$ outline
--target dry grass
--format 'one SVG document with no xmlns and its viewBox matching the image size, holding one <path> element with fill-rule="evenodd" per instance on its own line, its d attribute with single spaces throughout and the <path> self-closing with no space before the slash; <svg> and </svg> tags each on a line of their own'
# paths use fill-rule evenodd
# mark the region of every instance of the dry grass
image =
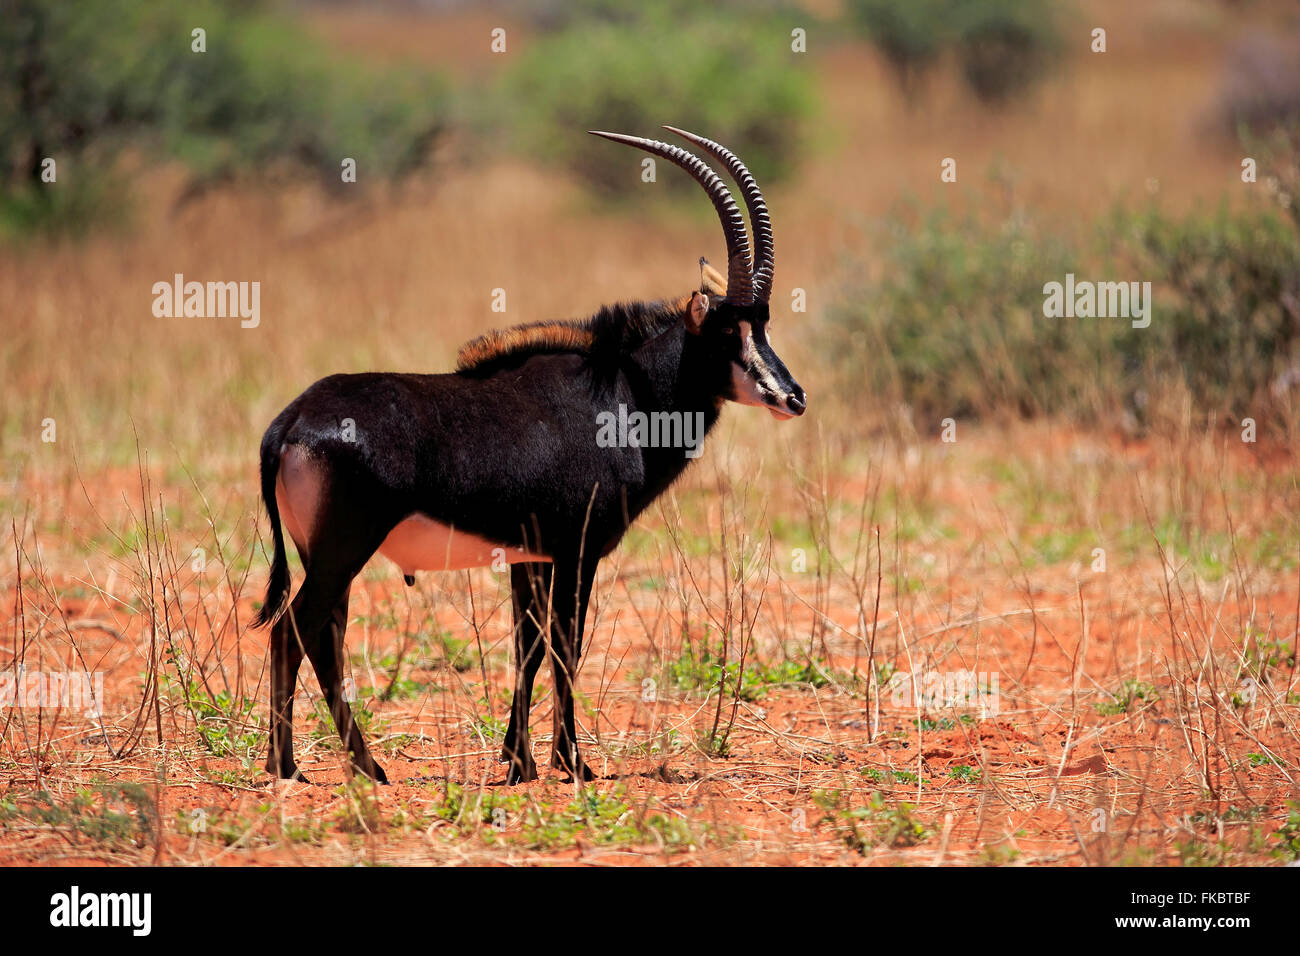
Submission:
<svg viewBox="0 0 1300 956">
<path fill-rule="evenodd" d="M 354 588 L 350 667 L 371 738 L 396 785 L 377 793 L 346 779 L 329 721 L 299 721 L 300 763 L 318 785 L 273 788 L 259 769 L 265 745 L 265 646 L 245 628 L 263 569 L 250 516 L 213 513 L 210 522 L 169 516 L 171 501 L 196 499 L 193 487 L 150 487 L 99 518 L 73 496 L 62 511 L 76 528 L 107 524 L 102 540 L 68 547 L 34 530 L 23 537 L 13 657 L 31 671 L 91 669 L 108 675 L 102 722 L 74 710 L 14 711 L 3 731 L 8 810 L 2 843 L 7 859 L 230 862 L 653 860 L 712 862 L 1265 862 L 1286 857 L 1288 806 L 1297 771 L 1296 600 L 1295 493 L 1284 476 L 1211 439 L 1128 449 L 1036 426 L 1011 435 L 971 435 L 948 447 L 872 448 L 870 458 L 794 476 L 771 459 L 739 481 L 723 446 L 628 541 L 599 578 L 581 686 L 580 734 L 602 780 L 578 794 L 557 776 L 506 791 L 497 757 L 509 689 L 507 584 L 489 572 L 428 577 L 407 591 L 385 567 L 369 570 Z M 129 784 L 144 785 L 161 832 L 123 823 L 110 840 L 94 822 Z M 924 675 L 972 672 L 995 684 L 993 700 L 926 705 Z M 32 811 L 38 790 L 63 807 L 97 786 L 82 824 Z M 548 743 L 549 694 L 543 689 L 533 717 L 539 754 Z M 305 678 L 298 713 L 312 715 L 319 694 Z M 1008 462 L 1006 443 L 1038 450 Z M 899 673 L 919 675 L 916 693 L 904 691 Z M 1094 571 L 1094 547 L 1106 548 L 1106 571 Z M 205 549 L 206 568 L 193 571 L 193 547 Z M 94 556 L 75 572 L 76 553 Z"/>
</svg>

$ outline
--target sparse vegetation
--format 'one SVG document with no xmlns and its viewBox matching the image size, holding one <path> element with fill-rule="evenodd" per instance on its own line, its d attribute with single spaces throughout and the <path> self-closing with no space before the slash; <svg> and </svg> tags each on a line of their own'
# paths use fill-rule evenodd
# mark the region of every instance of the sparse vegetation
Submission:
<svg viewBox="0 0 1300 956">
<path fill-rule="evenodd" d="M 227 689 L 213 693 L 192 678 L 187 684 L 164 676 L 163 685 L 164 692 L 190 715 L 204 748 L 213 755 L 235 757 L 246 767 L 261 759 L 266 745 L 266 733 L 262 728 L 260 709 L 257 701 L 244 697 L 236 698 Z"/>
<path fill-rule="evenodd" d="M 824 819 L 838 832 L 849 847 L 863 854 L 877 846 L 896 849 L 914 847 L 929 839 L 934 833 L 915 817 L 915 807 L 905 802 L 891 802 L 879 792 L 872 793 L 863 806 L 849 806 L 846 795 L 831 790 L 814 796 L 818 804 L 831 812 Z"/>
<path fill-rule="evenodd" d="M 1160 699 L 1160 694 L 1151 684 L 1136 680 L 1125 680 L 1118 690 L 1114 692 L 1111 700 L 1095 704 L 1098 715 L 1107 716 L 1129 713 L 1141 706 L 1148 705 Z"/>
</svg>

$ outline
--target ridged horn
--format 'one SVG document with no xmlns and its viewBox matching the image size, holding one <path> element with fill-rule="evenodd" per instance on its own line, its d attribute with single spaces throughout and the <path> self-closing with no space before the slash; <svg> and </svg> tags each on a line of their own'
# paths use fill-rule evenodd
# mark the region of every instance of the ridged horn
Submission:
<svg viewBox="0 0 1300 956">
<path fill-rule="evenodd" d="M 592 134 L 620 143 L 638 148 L 667 160 L 682 168 L 694 178 L 707 192 L 718 214 L 725 234 L 728 258 L 727 300 L 746 306 L 754 300 L 749 243 L 744 220 L 736 203 L 725 183 L 705 162 L 682 148 L 656 140 L 622 134 L 591 130 Z"/>
<path fill-rule="evenodd" d="M 753 291 L 757 300 L 765 303 L 770 299 L 774 267 L 774 246 L 772 225 L 765 200 L 755 179 L 740 159 L 724 146 L 705 137 L 671 126 L 662 127 L 687 140 L 724 165 L 742 192 L 749 214 L 754 244 Z"/>
</svg>

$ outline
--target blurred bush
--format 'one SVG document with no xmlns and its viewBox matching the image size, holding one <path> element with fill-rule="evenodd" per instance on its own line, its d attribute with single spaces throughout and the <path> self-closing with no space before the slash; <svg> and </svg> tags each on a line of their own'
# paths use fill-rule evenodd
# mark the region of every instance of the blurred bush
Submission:
<svg viewBox="0 0 1300 956">
<path fill-rule="evenodd" d="M 1117 266 L 1153 280 L 1156 286 L 1156 311 L 1149 329 L 1123 328 L 1117 345 L 1118 357 L 1140 370 L 1144 382 L 1181 381 L 1202 407 L 1235 417 L 1256 416 L 1276 400 L 1288 401 L 1300 385 L 1300 232 L 1293 221 L 1265 208 L 1236 213 L 1224 207 L 1213 213 L 1198 213 L 1177 221 L 1157 211 L 1116 216 L 1110 227 L 1125 265 Z"/>
<path fill-rule="evenodd" d="M 261 11 L 261 3 L 221 4 L 204 0 L 178 5 L 165 0 L 101 0 L 85 5 L 52 0 L 16 0 L 0 22 L 0 226 L 16 232 L 41 226 L 75 230 L 108 207 L 94 200 L 118 153 L 129 147 L 147 159 L 177 158 L 187 164 L 198 184 L 249 172 L 264 178 L 283 171 L 309 171 L 327 183 L 339 183 L 342 159 L 350 156 L 358 162 L 359 179 L 398 176 L 422 162 L 440 125 L 441 86 L 425 75 L 371 72 L 355 62 L 341 59 L 286 22 Z M 46 156 L 57 160 L 57 186 L 40 182 L 40 164 Z M 192 52 L 191 31 L 198 26 L 206 30 L 206 52 Z"/>
<path fill-rule="evenodd" d="M 875 44 L 893 69 L 905 98 L 914 100 L 922 88 L 925 76 L 950 49 L 959 61 L 966 84 L 981 101 L 998 106 L 1026 93 L 1046 74 L 1062 46 L 1061 31 L 1062 5 L 1054 0 L 847 0 L 848 20 Z"/>
<path fill-rule="evenodd" d="M 553 31 L 569 28 L 579 24 L 601 22 L 634 25 L 646 19 L 647 14 L 661 18 L 675 18 L 688 23 L 699 16 L 701 5 L 695 0 L 642 0 L 634 4 L 626 0 L 515 0 L 511 7 L 518 10 L 534 25 L 543 30 Z M 807 24 L 809 15 L 805 8 L 790 0 L 713 0 L 709 7 L 713 15 L 725 14 L 733 21 L 748 18 L 771 19 L 782 14 L 790 25 Z"/>
<path fill-rule="evenodd" d="M 888 234 L 886 262 L 877 281 L 852 283 L 830 313 L 824 354 L 837 356 L 835 372 L 842 394 L 861 396 L 860 409 L 883 402 L 906 411 L 914 427 L 934 429 L 944 417 L 1060 415 L 1085 424 L 1116 419 L 1140 426 L 1147 423 L 1149 409 L 1168 406 L 1170 396 L 1194 396 L 1198 410 L 1233 420 L 1264 415 L 1270 408 L 1300 408 L 1300 232 L 1294 220 L 1269 207 L 1254 206 L 1174 219 L 1156 211 L 1118 212 L 1093 227 L 1097 254 L 1036 233 L 1031 225 L 1013 219 L 993 226 L 937 212 L 917 227 L 895 221 Z M 1067 271 L 1086 281 L 1150 281 L 1153 299 L 1150 327 L 1136 328 L 1125 318 L 1046 318 L 1044 284 L 1064 281 Z"/>
<path fill-rule="evenodd" d="M 952 17 L 956 4 L 951 0 L 916 0 L 909 2 L 894 0 L 848 0 L 847 11 L 851 23 L 872 41 L 889 63 L 904 95 L 909 101 L 915 99 L 922 87 L 925 76 L 936 63 L 944 49 L 952 40 Z"/>
<path fill-rule="evenodd" d="M 987 416 L 1006 409 L 1026 416 L 1077 405 L 1085 400 L 1079 391 L 1089 386 L 1078 370 L 1094 368 L 1108 345 L 1060 321 L 1043 319 L 1043 284 L 1053 278 L 1061 280 L 1074 262 L 1073 251 L 1014 220 L 994 229 L 937 210 L 918 225 L 899 219 L 889 225 L 884 239 L 885 261 L 877 281 L 852 285 L 828 317 L 829 342 L 822 354 L 838 356 L 838 392 L 861 397 L 862 406 L 908 406 L 915 420 L 936 424 L 944 417 Z"/>
<path fill-rule="evenodd" d="M 1046 75 L 1062 47 L 1058 8 L 1052 3 L 1041 0 L 963 0 L 955 14 L 956 46 L 964 77 L 970 88 L 981 101 L 991 104 L 1003 104 L 1025 93 Z"/>
<path fill-rule="evenodd" d="M 1277 35 L 1251 31 L 1234 42 L 1227 57 L 1219 99 L 1219 111 L 1227 130 L 1243 136 L 1268 137 L 1280 131 L 1294 130 L 1300 127 L 1300 33 L 1293 28 L 1289 34 Z"/>
<path fill-rule="evenodd" d="M 702 133 L 737 150 L 761 184 L 777 181 L 792 172 L 804 145 L 806 120 L 813 114 L 813 83 L 799 56 L 791 51 L 790 21 L 760 14 L 724 18 L 715 10 L 671 2 L 619 8 L 617 15 L 572 21 L 563 29 L 542 36 L 525 51 L 498 91 L 500 108 L 509 114 L 505 124 L 518 132 L 521 147 L 532 155 L 565 164 L 607 194 L 625 194 L 640 186 L 640 158 L 625 150 L 590 138 L 584 130 L 599 129 L 670 139 L 660 128 L 665 123 Z M 693 188 L 685 177 L 660 173 L 657 182 L 677 191 Z"/>
</svg>

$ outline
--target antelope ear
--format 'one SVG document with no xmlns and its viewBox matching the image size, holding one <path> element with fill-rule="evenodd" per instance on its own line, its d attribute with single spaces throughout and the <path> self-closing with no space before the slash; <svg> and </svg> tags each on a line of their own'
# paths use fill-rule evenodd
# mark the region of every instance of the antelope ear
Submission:
<svg viewBox="0 0 1300 956">
<path fill-rule="evenodd" d="M 704 293 L 696 292 L 692 296 L 684 316 L 685 325 L 688 332 L 695 334 L 699 334 L 701 326 L 707 314 L 709 306 L 709 299 Z"/>
<path fill-rule="evenodd" d="M 701 257 L 699 261 L 701 272 L 701 286 L 700 291 L 710 295 L 725 296 L 727 291 L 726 286 L 726 279 L 715 269 L 709 263 L 706 258 Z"/>
</svg>

